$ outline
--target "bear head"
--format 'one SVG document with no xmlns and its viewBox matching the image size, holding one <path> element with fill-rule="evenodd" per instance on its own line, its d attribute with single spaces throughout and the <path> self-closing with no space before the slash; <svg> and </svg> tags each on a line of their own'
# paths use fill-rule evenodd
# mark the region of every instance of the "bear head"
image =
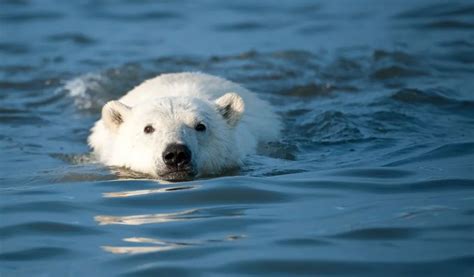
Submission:
<svg viewBox="0 0 474 277">
<path fill-rule="evenodd" d="M 114 165 L 121 166 L 158 178 L 171 181 L 179 181 L 188 180 L 197 176 L 203 176 L 215 174 L 227 168 L 235 167 L 241 164 L 240 155 L 235 139 L 235 132 L 244 111 L 244 101 L 237 93 L 228 93 L 213 101 L 209 101 L 198 98 L 182 97 L 163 97 L 135 105 L 131 107 L 117 101 L 110 101 L 102 108 L 102 119 L 103 123 L 110 134 L 110 160 L 114 160 Z"/>
</svg>

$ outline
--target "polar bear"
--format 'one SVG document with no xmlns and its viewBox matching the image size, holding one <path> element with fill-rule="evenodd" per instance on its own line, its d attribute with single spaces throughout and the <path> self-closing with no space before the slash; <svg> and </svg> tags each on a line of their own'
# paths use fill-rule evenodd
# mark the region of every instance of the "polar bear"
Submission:
<svg viewBox="0 0 474 277">
<path fill-rule="evenodd" d="M 279 139 L 282 125 L 279 118 L 268 103 L 260 99 L 253 93 L 237 84 L 222 78 L 202 73 L 191 73 L 181 73 L 163 74 L 144 82 L 133 89 L 120 99 L 106 103 L 102 110 L 102 117 L 95 124 L 88 139 L 89 144 L 98 160 L 109 166 L 122 167 L 141 173 L 153 178 L 171 181 L 182 181 L 221 173 L 225 170 L 240 167 L 247 155 L 255 154 L 258 144 Z"/>
</svg>

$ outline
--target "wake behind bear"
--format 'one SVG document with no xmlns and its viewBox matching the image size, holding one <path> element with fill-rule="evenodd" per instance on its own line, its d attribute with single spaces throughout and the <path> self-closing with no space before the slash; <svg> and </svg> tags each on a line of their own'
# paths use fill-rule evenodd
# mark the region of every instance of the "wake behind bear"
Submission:
<svg viewBox="0 0 474 277">
<path fill-rule="evenodd" d="M 118 100 L 109 102 L 103 107 L 101 119 L 97 121 L 92 129 L 88 141 L 98 159 L 106 165 L 126 168 L 154 178 L 172 181 L 182 181 L 205 176 L 217 175 L 226 170 L 241 167 L 246 156 L 256 153 L 257 144 L 279 139 L 281 123 L 269 104 L 238 84 L 218 77 L 201 73 L 177 73 L 161 75 L 140 84 Z"/>
</svg>

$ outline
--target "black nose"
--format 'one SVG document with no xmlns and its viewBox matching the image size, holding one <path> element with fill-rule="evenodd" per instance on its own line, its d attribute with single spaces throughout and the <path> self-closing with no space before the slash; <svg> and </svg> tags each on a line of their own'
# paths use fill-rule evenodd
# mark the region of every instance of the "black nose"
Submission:
<svg viewBox="0 0 474 277">
<path fill-rule="evenodd" d="M 162 155 L 162 158 L 165 164 L 169 167 L 175 167 L 177 168 L 182 167 L 190 163 L 191 159 L 191 152 L 187 146 L 182 144 L 171 144 L 166 147 L 166 148 Z"/>
</svg>

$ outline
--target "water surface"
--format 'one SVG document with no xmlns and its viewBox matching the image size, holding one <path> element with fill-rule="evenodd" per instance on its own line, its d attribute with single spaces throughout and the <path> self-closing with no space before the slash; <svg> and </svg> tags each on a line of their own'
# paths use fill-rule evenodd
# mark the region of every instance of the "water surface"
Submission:
<svg viewBox="0 0 474 277">
<path fill-rule="evenodd" d="M 26 1 L 6 0 L 0 2 L 0 198 L 0 276 L 156 275 L 161 276 L 279 275 L 362 276 L 471 276 L 474 272 L 474 25 L 474 5 L 467 1 L 288 1 L 277 5 L 271 1 L 205 2 L 185 1 Z M 285 121 L 285 132 L 281 140 L 266 146 L 239 171 L 218 178 L 163 184 L 153 180 L 126 178 L 90 159 L 86 138 L 105 101 L 115 99 L 145 79 L 164 72 L 201 71 L 225 77 L 259 93 L 261 97 L 271 102 Z"/>
</svg>

